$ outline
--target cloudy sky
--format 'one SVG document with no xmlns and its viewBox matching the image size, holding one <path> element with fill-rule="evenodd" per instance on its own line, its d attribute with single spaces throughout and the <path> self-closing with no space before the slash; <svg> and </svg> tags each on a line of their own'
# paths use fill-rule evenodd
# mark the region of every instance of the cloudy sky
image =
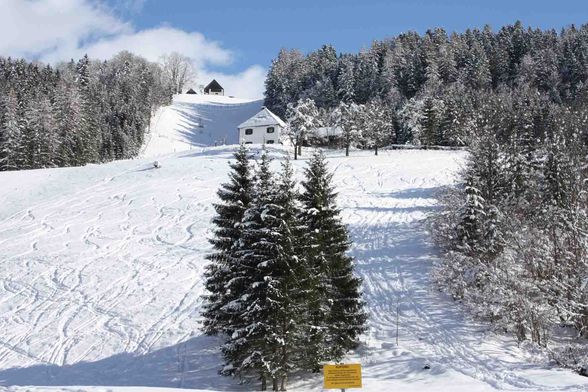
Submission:
<svg viewBox="0 0 588 392">
<path fill-rule="evenodd" d="M 258 98 L 262 96 L 266 67 L 253 61 L 238 68 L 234 67 L 235 51 L 220 43 L 210 39 L 194 25 L 192 29 L 181 29 L 164 20 L 149 26 L 142 26 L 133 19 L 144 10 L 145 1 L 139 0 L 106 1 L 88 0 L 0 0 L 0 56 L 22 57 L 53 63 L 80 57 L 87 53 L 91 58 L 108 59 L 122 50 L 128 50 L 157 62 L 164 54 L 177 51 L 193 59 L 200 83 L 205 83 L 215 76 L 224 84 L 228 94 L 244 97 Z"/>
<path fill-rule="evenodd" d="M 85 52 L 94 58 L 107 59 L 124 48 L 156 62 L 165 53 L 176 51 L 191 57 L 197 69 L 200 82 L 205 84 L 213 77 L 217 78 L 229 94 L 242 97 L 262 97 L 263 81 L 271 60 L 282 46 L 309 51 L 331 42 L 341 52 L 356 51 L 367 46 L 375 39 L 381 39 L 409 30 L 423 32 L 438 25 L 449 31 L 462 31 L 469 27 L 481 27 L 487 23 L 496 28 L 519 19 L 534 27 L 559 29 L 570 24 L 588 23 L 588 8 L 585 0 L 300 0 L 283 1 L 269 0 L 0 0 L 0 56 L 24 57 L 52 63 L 81 57 Z"/>
</svg>

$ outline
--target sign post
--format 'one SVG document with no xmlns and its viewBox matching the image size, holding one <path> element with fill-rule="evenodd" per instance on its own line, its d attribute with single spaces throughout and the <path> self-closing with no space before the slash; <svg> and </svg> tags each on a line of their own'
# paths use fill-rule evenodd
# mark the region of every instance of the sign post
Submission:
<svg viewBox="0 0 588 392">
<path fill-rule="evenodd" d="M 340 389 L 344 392 L 346 388 L 362 388 L 361 364 L 334 364 L 336 365 L 327 364 L 323 366 L 324 380 L 324 389 Z"/>
</svg>

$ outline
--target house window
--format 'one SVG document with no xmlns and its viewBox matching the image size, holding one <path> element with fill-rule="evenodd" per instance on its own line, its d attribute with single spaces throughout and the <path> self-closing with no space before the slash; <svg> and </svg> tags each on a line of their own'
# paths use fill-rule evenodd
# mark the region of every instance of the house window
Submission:
<svg viewBox="0 0 588 392">
<path fill-rule="evenodd" d="M 252 135 L 253 133 L 253 129 L 246 129 L 245 131 L 245 135 Z"/>
<path fill-rule="evenodd" d="M 268 127 L 267 129 L 267 133 L 274 133 L 274 127 Z"/>
<path fill-rule="evenodd" d="M 274 144 L 274 140 L 268 140 L 267 139 L 266 144 Z"/>
<path fill-rule="evenodd" d="M 245 144 L 252 144 L 252 143 L 250 140 L 249 142 L 245 142 Z"/>
</svg>

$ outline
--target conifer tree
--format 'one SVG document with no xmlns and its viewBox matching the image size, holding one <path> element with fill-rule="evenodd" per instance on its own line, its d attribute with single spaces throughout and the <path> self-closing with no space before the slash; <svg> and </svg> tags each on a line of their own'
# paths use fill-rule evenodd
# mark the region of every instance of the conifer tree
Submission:
<svg viewBox="0 0 588 392">
<path fill-rule="evenodd" d="M 363 105 L 358 105 L 354 103 L 348 104 L 342 101 L 337 108 L 340 114 L 340 126 L 342 130 L 342 137 L 345 148 L 346 156 L 349 156 L 349 151 L 352 144 L 360 140 L 362 133 L 361 125 L 362 123 L 362 118 L 361 114 L 363 110 Z"/>
<path fill-rule="evenodd" d="M 309 347 L 320 347 L 319 355 L 325 359 L 339 361 L 347 351 L 356 347 L 358 338 L 365 328 L 366 316 L 360 290 L 361 280 L 354 275 L 353 259 L 347 255 L 350 245 L 350 239 L 345 225 L 341 222 L 340 211 L 336 205 L 336 195 L 332 183 L 332 174 L 328 170 L 323 153 L 318 153 L 313 156 L 305 173 L 306 180 L 302 183 L 303 191 L 300 197 L 303 205 L 303 211 L 301 218 L 306 234 L 305 239 L 306 253 L 316 289 L 309 298 L 310 310 L 310 322 L 314 329 L 309 334 Z M 324 340 L 324 346 L 317 345 Z"/>
<path fill-rule="evenodd" d="M 215 251 L 206 258 L 211 262 L 207 267 L 205 274 L 205 286 L 209 293 L 205 298 L 205 302 L 203 314 L 204 320 L 204 330 L 206 334 L 232 333 L 230 321 L 233 314 L 228 306 L 238 293 L 229 290 L 229 283 L 237 267 L 238 260 L 236 254 L 242 235 L 243 227 L 241 223 L 244 213 L 251 205 L 253 187 L 251 169 L 249 161 L 250 157 L 248 150 L 242 145 L 234 155 L 235 161 L 230 163 L 229 181 L 221 186 L 217 193 L 221 202 L 214 204 L 216 215 L 212 221 L 215 226 L 214 236 L 210 241 Z"/>
<path fill-rule="evenodd" d="M 437 145 L 440 139 L 439 135 L 440 131 L 439 126 L 439 115 L 438 100 L 432 97 L 429 97 L 425 99 L 423 107 L 423 121 L 422 128 L 421 143 L 425 145 Z"/>
<path fill-rule="evenodd" d="M 467 177 L 464 190 L 465 196 L 465 200 L 461 214 L 461 219 L 456 229 L 459 242 L 459 247 L 462 252 L 467 254 L 474 255 L 481 250 L 482 238 L 484 230 L 483 223 L 485 215 L 484 206 L 484 201 L 480 193 L 478 183 L 479 179 L 472 174 Z"/>
<path fill-rule="evenodd" d="M 14 170 L 19 169 L 23 159 L 22 149 L 21 130 L 19 126 L 18 101 L 15 92 L 11 90 L 3 100 L 3 116 L 0 120 L 0 169 L 5 170 Z"/>
<path fill-rule="evenodd" d="M 263 391 L 271 384 L 273 390 L 285 390 L 288 376 L 292 371 L 304 368 L 308 331 L 307 308 L 307 296 L 312 289 L 309 285 L 309 270 L 301 248 L 302 228 L 299 222 L 299 203 L 291 166 L 288 160 L 283 163 L 280 175 L 277 182 L 270 170 L 270 159 L 264 151 L 257 173 L 253 199 L 250 207 L 243 216 L 243 230 L 237 253 L 238 260 L 236 273 L 232 274 L 230 288 L 240 290 L 240 295 L 229 305 L 238 311 L 239 317 L 234 318 L 231 325 L 232 333 L 222 347 L 226 363 L 223 374 L 237 376 L 245 380 L 260 379 Z"/>
<path fill-rule="evenodd" d="M 278 328 L 283 327 L 288 328 L 288 323 L 284 326 L 284 310 L 282 303 L 290 298 L 284 291 L 285 274 L 289 273 L 286 263 L 293 262 L 294 253 L 291 248 L 288 253 L 279 245 L 280 237 L 276 230 L 280 223 L 276 207 L 277 193 L 274 177 L 270 169 L 270 158 L 264 150 L 257 172 L 253 198 L 249 209 L 245 211 L 242 221 L 243 230 L 236 254 L 237 258 L 228 289 L 240 293 L 230 304 L 230 308 L 237 312 L 238 317 L 232 318 L 230 328 L 232 332 L 221 347 L 225 360 L 225 366 L 220 373 L 235 376 L 247 381 L 257 378 L 261 381 L 261 389 L 265 390 L 269 381 L 275 391 L 280 379 L 288 375 L 281 355 L 286 345 L 283 335 L 279 334 Z"/>
</svg>

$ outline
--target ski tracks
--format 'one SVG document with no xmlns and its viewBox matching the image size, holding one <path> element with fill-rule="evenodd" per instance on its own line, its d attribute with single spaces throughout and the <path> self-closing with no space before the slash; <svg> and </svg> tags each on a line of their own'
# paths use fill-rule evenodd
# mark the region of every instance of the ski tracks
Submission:
<svg viewBox="0 0 588 392">
<path fill-rule="evenodd" d="M 188 177 L 156 178 L 157 173 L 142 173 L 129 169 L 74 194 L 33 206 L 0 222 L 0 241 L 3 273 L 0 277 L 0 328 L 5 332 L 0 338 L 0 367 L 4 368 L 45 363 L 63 365 L 96 360 L 122 352 L 146 353 L 177 341 L 179 337 L 198 329 L 197 309 L 202 288 L 200 260 L 209 248 L 206 237 L 212 210 L 209 205 L 216 189 L 226 172 L 226 159 L 207 161 L 202 169 L 209 173 L 205 179 Z M 222 165 L 222 170 L 207 165 Z"/>
<path fill-rule="evenodd" d="M 362 354 L 362 362 L 373 363 L 372 356 L 379 361 L 388 361 L 392 368 L 396 362 L 401 365 L 398 377 L 423 377 L 418 373 L 427 364 L 436 372 L 455 371 L 487 384 L 492 388 L 500 389 L 538 391 L 543 390 L 569 390 L 569 386 L 557 387 L 543 385 L 525 374 L 526 370 L 542 367 L 527 362 L 525 355 L 507 338 L 493 335 L 486 325 L 468 319 L 456 304 L 439 292 L 430 280 L 430 270 L 435 259 L 435 250 L 429 242 L 424 220 L 435 207 L 435 192 L 442 186 L 450 185 L 451 176 L 444 172 L 452 168 L 439 165 L 435 171 L 426 170 L 426 162 L 421 166 L 414 162 L 409 166 L 398 165 L 396 161 L 380 157 L 377 164 L 369 164 L 360 168 L 343 160 L 333 162 L 336 168 L 335 178 L 343 209 L 344 220 L 348 225 L 354 243 L 353 254 L 357 263 L 357 271 L 363 280 L 364 297 L 367 302 L 370 320 L 364 343 L 367 351 Z M 397 308 L 399 313 L 399 335 L 400 345 L 396 346 L 396 316 Z M 404 347 L 411 353 L 413 360 L 406 362 Z M 368 365 L 365 376 L 370 377 Z"/>
<path fill-rule="evenodd" d="M 207 241 L 217 187 L 226 177 L 230 149 L 192 156 L 179 154 L 162 159 L 163 169 L 154 170 L 148 161 L 131 161 L 115 166 L 119 170 L 86 188 L 30 206 L 0 222 L 1 267 L 0 284 L 0 368 L 25 367 L 38 364 L 69 365 L 82 361 L 91 362 L 125 353 L 146 356 L 173 345 L 173 353 L 163 365 L 174 373 L 169 386 L 194 387 L 197 377 L 216 383 L 217 364 L 202 363 L 209 371 L 200 376 L 189 366 L 208 351 L 216 353 L 209 340 L 190 340 L 198 335 L 205 254 L 211 249 Z M 436 208 L 435 191 L 451 183 L 460 161 L 454 152 L 384 151 L 377 157 L 358 152 L 348 159 L 336 153 L 327 154 L 337 190 L 343 219 L 350 229 L 357 273 L 361 276 L 370 319 L 363 346 L 357 355 L 364 365 L 366 385 L 391 379 L 412 382 L 452 371 L 491 388 L 527 391 L 576 389 L 572 387 L 547 387 L 526 373 L 541 366 L 528 363 L 524 354 L 509 339 L 491 334 L 485 325 L 467 319 L 458 306 L 437 291 L 428 276 L 436 256 L 422 221 Z M 396 309 L 399 313 L 400 346 L 396 346 Z M 301 176 L 305 160 L 292 162 Z M 99 380 L 102 370 L 97 366 L 94 377 Z M 422 369 L 426 363 L 432 368 L 427 374 Z"/>
</svg>

